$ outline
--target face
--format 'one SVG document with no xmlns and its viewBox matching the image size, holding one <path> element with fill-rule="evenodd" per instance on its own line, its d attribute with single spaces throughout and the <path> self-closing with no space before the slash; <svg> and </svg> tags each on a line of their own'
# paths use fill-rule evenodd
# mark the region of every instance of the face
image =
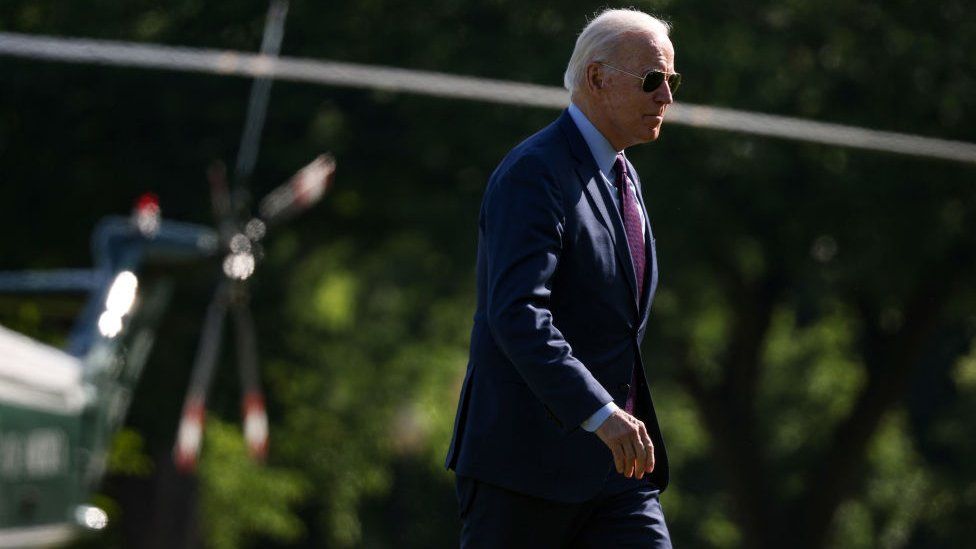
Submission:
<svg viewBox="0 0 976 549">
<path fill-rule="evenodd" d="M 649 142 L 658 139 L 666 108 L 674 101 L 666 78 L 658 88 L 651 92 L 642 91 L 640 79 L 605 66 L 598 65 L 595 77 L 600 79 L 600 85 L 595 91 L 597 95 L 597 106 L 600 110 L 605 123 L 605 136 L 618 151 L 635 144 Z M 625 36 L 612 59 L 605 61 L 610 65 L 631 73 L 642 76 L 651 70 L 658 70 L 669 74 L 674 72 L 674 50 L 669 38 L 662 33 L 649 31 L 645 33 L 631 33 Z"/>
</svg>

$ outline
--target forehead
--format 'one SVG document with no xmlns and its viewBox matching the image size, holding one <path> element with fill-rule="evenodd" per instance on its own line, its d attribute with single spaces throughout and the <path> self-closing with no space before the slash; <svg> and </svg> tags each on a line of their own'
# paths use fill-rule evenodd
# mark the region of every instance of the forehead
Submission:
<svg viewBox="0 0 976 549">
<path fill-rule="evenodd" d="M 639 67 L 643 69 L 665 69 L 673 72 L 674 64 L 674 48 L 669 38 L 661 31 L 647 30 L 645 31 L 631 31 L 622 35 L 616 49 L 617 56 L 620 61 L 630 63 L 632 67 Z"/>
</svg>

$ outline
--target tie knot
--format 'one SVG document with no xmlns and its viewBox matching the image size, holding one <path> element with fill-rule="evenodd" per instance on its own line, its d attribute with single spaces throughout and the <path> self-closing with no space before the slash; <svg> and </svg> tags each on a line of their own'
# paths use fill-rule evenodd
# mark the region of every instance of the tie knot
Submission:
<svg viewBox="0 0 976 549">
<path fill-rule="evenodd" d="M 618 154 L 615 159 L 613 168 L 616 174 L 616 179 L 622 179 L 625 173 L 625 160 L 623 154 Z"/>
</svg>

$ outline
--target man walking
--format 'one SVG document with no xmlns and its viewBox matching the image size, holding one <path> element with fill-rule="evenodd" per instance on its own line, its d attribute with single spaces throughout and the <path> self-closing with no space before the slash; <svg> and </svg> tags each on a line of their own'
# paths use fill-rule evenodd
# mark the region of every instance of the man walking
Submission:
<svg viewBox="0 0 976 549">
<path fill-rule="evenodd" d="M 640 349 L 658 278 L 654 241 L 637 173 L 624 155 L 625 148 L 657 139 L 665 113 L 680 82 L 666 23 L 636 10 L 606 10 L 588 24 L 578 38 L 564 77 L 573 104 L 552 124 L 519 145 L 506 156 L 489 180 L 480 212 L 477 270 L 477 306 L 471 338 L 470 357 L 446 465 L 456 471 L 463 547 L 671 547 L 658 495 L 668 484 L 668 460 L 647 385 Z"/>
</svg>

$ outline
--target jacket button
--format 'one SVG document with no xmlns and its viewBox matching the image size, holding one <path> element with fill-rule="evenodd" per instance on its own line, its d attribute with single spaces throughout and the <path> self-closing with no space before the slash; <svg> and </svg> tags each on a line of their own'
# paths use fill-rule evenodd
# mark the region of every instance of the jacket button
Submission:
<svg viewBox="0 0 976 549">
<path fill-rule="evenodd" d="M 623 383 L 618 386 L 618 390 L 629 392 L 630 388 L 630 384 L 627 383 Z"/>
</svg>

